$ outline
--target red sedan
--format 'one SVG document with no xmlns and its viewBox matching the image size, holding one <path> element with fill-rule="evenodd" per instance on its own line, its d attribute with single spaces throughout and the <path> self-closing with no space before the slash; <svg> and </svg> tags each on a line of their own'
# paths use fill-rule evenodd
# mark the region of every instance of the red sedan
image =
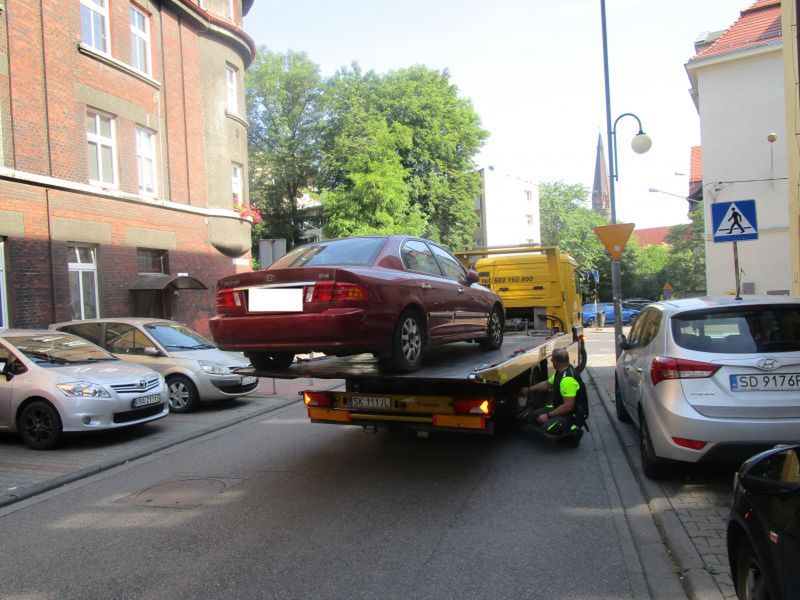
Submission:
<svg viewBox="0 0 800 600">
<path fill-rule="evenodd" d="M 331 355 L 344 355 L 368 352 L 385 361 L 392 370 L 406 372 L 416 370 L 421 365 L 426 346 L 473 339 L 485 349 L 498 349 L 503 342 L 504 311 L 500 298 L 493 292 L 479 285 L 477 272 L 466 269 L 447 251 L 430 241 L 400 235 L 355 237 L 317 242 L 295 248 L 266 269 L 222 278 L 217 285 L 217 315 L 210 320 L 210 330 L 221 349 L 244 352 L 256 368 L 263 370 L 288 368 L 296 354 L 316 351 Z"/>
</svg>

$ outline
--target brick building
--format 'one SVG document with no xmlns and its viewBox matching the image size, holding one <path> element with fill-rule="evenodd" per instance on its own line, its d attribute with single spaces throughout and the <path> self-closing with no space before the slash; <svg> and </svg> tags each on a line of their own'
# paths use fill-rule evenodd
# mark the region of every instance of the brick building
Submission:
<svg viewBox="0 0 800 600">
<path fill-rule="evenodd" d="M 247 128 L 243 94 L 244 72 L 255 56 L 255 45 L 240 26 L 254 0 L 6 0 L 0 4 L 0 327 L 36 327 L 74 318 L 129 315 L 173 317 L 207 334 L 207 318 L 214 313 L 214 284 L 219 277 L 250 268 L 250 223 L 236 211 L 247 205 Z"/>
</svg>

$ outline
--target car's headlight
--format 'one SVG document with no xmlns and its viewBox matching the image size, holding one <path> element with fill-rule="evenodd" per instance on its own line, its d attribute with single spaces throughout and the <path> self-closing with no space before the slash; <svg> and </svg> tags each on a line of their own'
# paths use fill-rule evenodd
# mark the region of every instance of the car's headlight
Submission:
<svg viewBox="0 0 800 600">
<path fill-rule="evenodd" d="M 103 387 L 97 384 L 83 381 L 57 384 L 55 385 L 66 395 L 72 397 L 84 397 L 107 398 L 111 397 L 110 393 Z"/>
<path fill-rule="evenodd" d="M 227 375 L 231 373 L 231 369 L 226 366 L 219 363 L 208 361 L 204 361 L 200 360 L 199 363 L 202 369 L 206 372 L 210 374 L 219 375 Z"/>
</svg>

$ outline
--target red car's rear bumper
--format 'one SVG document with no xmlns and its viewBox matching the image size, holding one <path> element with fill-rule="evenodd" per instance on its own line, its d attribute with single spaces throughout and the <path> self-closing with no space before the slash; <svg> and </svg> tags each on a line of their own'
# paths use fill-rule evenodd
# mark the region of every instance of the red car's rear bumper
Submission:
<svg viewBox="0 0 800 600">
<path fill-rule="evenodd" d="M 390 348 L 394 322 L 389 316 L 378 317 L 360 308 L 333 309 L 318 313 L 294 313 L 262 315 L 230 316 L 217 315 L 209 320 L 211 332 L 218 346 L 224 350 L 244 352 L 255 351 L 277 351 L 301 353 L 314 351 L 329 354 L 343 354 L 365 352 L 384 352 Z"/>
</svg>

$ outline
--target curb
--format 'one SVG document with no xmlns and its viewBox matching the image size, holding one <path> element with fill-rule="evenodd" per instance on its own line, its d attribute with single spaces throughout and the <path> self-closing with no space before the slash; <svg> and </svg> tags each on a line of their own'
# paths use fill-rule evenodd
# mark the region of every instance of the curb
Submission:
<svg viewBox="0 0 800 600">
<path fill-rule="evenodd" d="M 27 486 L 16 493 L 7 493 L 0 494 L 0 507 L 4 507 L 90 476 L 156 453 L 185 442 L 272 412 L 301 401 L 301 399 L 292 397 L 276 398 L 278 404 L 263 408 L 258 411 L 187 433 L 173 439 L 164 441 L 150 448 L 129 454 L 123 457 L 113 459 L 40 483 Z"/>
<path fill-rule="evenodd" d="M 633 456 L 632 447 L 639 447 L 635 444 L 625 444 L 625 437 L 631 437 L 630 431 L 621 429 L 624 425 L 617 420 L 614 408 L 614 403 L 602 382 L 595 378 L 592 367 L 587 367 L 586 371 L 600 397 L 601 402 L 636 480 L 647 502 L 650 512 L 667 548 L 680 570 L 680 574 L 686 584 L 691 598 L 698 600 L 723 600 L 724 596 L 711 575 L 705 568 L 706 566 L 674 510 L 660 485 L 644 477 L 639 467 L 638 456 Z"/>
</svg>

